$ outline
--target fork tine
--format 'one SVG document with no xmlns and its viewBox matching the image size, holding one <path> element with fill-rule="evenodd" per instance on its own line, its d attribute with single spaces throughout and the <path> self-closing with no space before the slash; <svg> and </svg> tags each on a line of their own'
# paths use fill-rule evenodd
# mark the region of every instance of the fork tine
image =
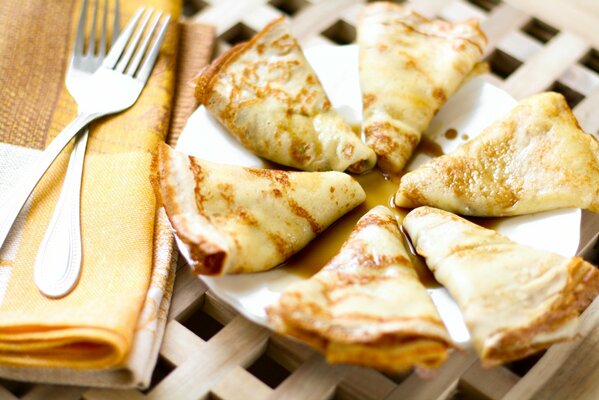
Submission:
<svg viewBox="0 0 599 400">
<path fill-rule="evenodd" d="M 168 26 L 170 20 L 170 16 L 171 15 L 167 14 L 165 19 L 161 26 L 159 31 L 150 50 L 148 55 L 145 60 L 137 74 L 136 79 L 137 79 L 145 83 L 147 80 L 154 66 L 156 60 L 160 51 L 161 46 L 165 36 L 166 30 Z"/>
<path fill-rule="evenodd" d="M 154 19 L 150 28 L 145 36 L 143 41 L 136 52 L 134 57 L 132 61 L 126 71 L 126 74 L 132 76 L 134 75 L 138 67 L 141 62 L 150 41 L 155 31 L 159 21 L 162 15 L 162 12 L 158 12 Z"/>
<path fill-rule="evenodd" d="M 99 47 L 98 51 L 98 55 L 100 59 L 103 59 L 105 55 L 106 49 L 106 33 L 107 27 L 108 5 L 108 0 L 105 0 L 104 5 L 102 25 L 101 32 Z"/>
<path fill-rule="evenodd" d="M 120 72 L 124 71 L 132 56 L 143 34 L 147 24 L 154 10 L 150 9 L 147 13 L 136 33 L 127 48 L 124 54 L 114 70 Z"/>
<path fill-rule="evenodd" d="M 111 48 L 115 43 L 120 34 L 120 7 L 119 0 L 115 1 L 114 13 L 114 17 L 112 33 L 111 42 Z"/>
<path fill-rule="evenodd" d="M 85 31 L 87 15 L 88 0 L 84 0 L 82 6 L 77 29 L 75 45 L 73 51 L 73 56 L 78 55 L 82 55 L 84 50 Z"/>
<path fill-rule="evenodd" d="M 93 16 L 92 20 L 92 24 L 90 32 L 90 36 L 88 42 L 87 50 L 86 54 L 89 56 L 90 55 L 94 55 L 95 51 L 96 37 L 96 28 L 97 22 L 98 6 L 99 0 L 96 0 L 94 6 Z"/>
<path fill-rule="evenodd" d="M 104 67 L 112 69 L 116 65 L 133 33 L 138 22 L 144 10 L 144 7 L 140 7 L 135 14 L 123 32 L 118 38 L 110 50 L 107 56 L 102 64 Z"/>
</svg>

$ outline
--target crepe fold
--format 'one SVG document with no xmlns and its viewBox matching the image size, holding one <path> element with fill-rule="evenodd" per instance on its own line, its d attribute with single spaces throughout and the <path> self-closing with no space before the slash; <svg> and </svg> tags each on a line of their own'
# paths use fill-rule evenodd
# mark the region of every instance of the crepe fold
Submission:
<svg viewBox="0 0 599 400">
<path fill-rule="evenodd" d="M 165 207 L 171 223 L 181 241 L 187 246 L 192 267 L 197 274 L 216 275 L 264 271 L 277 266 L 299 250 L 337 219 L 364 201 L 366 196 L 358 182 L 348 175 L 341 172 L 302 172 L 249 168 L 208 162 L 176 151 L 163 143 L 159 148 L 156 160 L 156 191 Z"/>
<path fill-rule="evenodd" d="M 426 263 L 438 281 L 446 287 L 459 306 L 472 337 L 473 344 L 481 359 L 483 366 L 491 367 L 524 357 L 549 347 L 551 344 L 573 338 L 577 330 L 577 317 L 599 293 L 599 270 L 579 257 L 570 258 L 516 243 L 492 230 L 483 228 L 448 212 L 430 207 L 420 207 L 410 212 L 403 221 L 403 225 L 410 237 L 418 253 L 426 259 Z"/>
<path fill-rule="evenodd" d="M 446 330 L 426 289 L 421 283 L 408 257 L 395 216 L 390 210 L 383 206 L 377 206 L 362 217 L 337 255 L 319 272 L 310 279 L 292 284 L 282 293 L 278 302 L 268 309 L 269 318 L 278 332 L 302 339 L 324 353 L 330 363 L 352 363 L 397 373 L 413 367 L 436 368 L 446 359 L 450 340 Z"/>
<path fill-rule="evenodd" d="M 390 173 L 400 173 L 417 146 L 423 133 L 438 110 L 471 72 L 483 53 L 486 38 L 475 19 L 459 23 L 450 23 L 440 20 L 429 20 L 404 6 L 385 2 L 376 2 L 366 6 L 361 14 L 358 25 L 359 71 L 363 105 L 363 128 L 367 144 L 376 152 L 379 168 Z"/>
<path fill-rule="evenodd" d="M 592 136 L 582 131 L 563 96 L 553 92 L 546 92 L 523 99 L 506 115 L 484 129 L 478 136 L 451 153 L 434 159 L 402 177 L 395 198 L 396 206 L 411 208 L 423 205 L 433 206 L 464 215 L 481 216 L 512 216 L 564 208 L 582 208 L 599 213 L 599 142 Z"/>
<path fill-rule="evenodd" d="M 200 74 L 196 89 L 196 97 L 225 128 L 245 147 L 263 158 L 288 166 L 307 171 L 348 171 L 358 173 L 365 172 L 374 166 L 377 157 L 333 108 L 316 74 L 306 59 L 297 41 L 292 35 L 286 19 L 280 18 L 270 23 L 249 41 L 238 45 L 222 55 Z"/>
</svg>

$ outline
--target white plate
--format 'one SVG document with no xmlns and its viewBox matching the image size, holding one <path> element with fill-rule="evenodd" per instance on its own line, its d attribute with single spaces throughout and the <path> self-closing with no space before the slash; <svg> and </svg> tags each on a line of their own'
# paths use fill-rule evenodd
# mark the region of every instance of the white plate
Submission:
<svg viewBox="0 0 599 400">
<path fill-rule="evenodd" d="M 440 145 L 444 153 L 449 153 L 466 141 L 460 137 L 466 132 L 471 139 L 485 127 L 511 109 L 517 103 L 507 93 L 478 77 L 466 84 L 450 98 L 433 120 L 424 136 Z M 350 124 L 358 124 L 361 120 L 361 96 L 359 87 L 357 45 L 344 46 L 323 46 L 307 49 L 305 54 L 321 80 L 334 106 Z M 269 327 L 264 308 L 277 301 L 281 291 L 290 283 L 303 278 L 280 267 L 269 272 L 211 278 L 200 277 L 216 295 L 231 305 L 244 316 L 257 323 Z M 515 241 L 568 256 L 574 255 L 578 247 L 581 213 L 579 209 L 570 209 L 502 219 L 494 228 Z M 177 150 L 211 161 L 259 168 L 263 165 L 261 159 L 242 147 L 202 106 L 189 119 L 178 141 Z M 444 288 L 428 289 L 455 343 L 466 343 L 470 339 L 459 310 Z M 421 153 L 413 158 L 407 168 L 411 170 L 431 158 Z M 445 137 L 445 131 L 454 127 L 460 134 L 459 138 L 451 140 Z M 181 252 L 187 257 L 187 249 L 178 241 Z"/>
</svg>

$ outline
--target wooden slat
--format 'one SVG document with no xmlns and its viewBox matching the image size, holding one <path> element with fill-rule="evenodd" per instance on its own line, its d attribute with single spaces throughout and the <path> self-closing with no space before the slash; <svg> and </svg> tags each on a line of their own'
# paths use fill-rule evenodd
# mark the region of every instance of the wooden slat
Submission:
<svg viewBox="0 0 599 400">
<path fill-rule="evenodd" d="M 599 35 L 597 35 L 597 22 L 599 18 L 599 3 L 595 1 L 588 3 L 586 7 L 579 5 L 577 1 L 567 0 L 553 0 L 549 2 L 541 3 L 536 0 L 503 0 L 506 2 L 522 10 L 530 15 L 533 15 L 542 20 L 560 29 L 565 30 L 575 33 L 584 38 L 595 47 L 599 48 Z"/>
<path fill-rule="evenodd" d="M 488 40 L 488 45 L 483 56 L 486 56 L 492 52 L 498 42 L 508 33 L 518 29 L 529 19 L 527 14 L 507 4 L 501 4 L 492 11 L 486 20 L 481 23 L 481 27 L 487 36 Z"/>
<path fill-rule="evenodd" d="M 0 399 L 5 400 L 17 400 L 19 399 L 15 396 L 9 391 L 1 385 L 0 386 Z"/>
<path fill-rule="evenodd" d="M 266 352 L 267 355 L 282 366 L 288 370 L 293 371 L 299 367 L 304 362 L 316 353 L 316 351 L 301 343 L 295 340 L 281 336 L 277 334 L 273 334 L 270 339 Z"/>
<path fill-rule="evenodd" d="M 244 15 L 242 21 L 245 25 L 257 32 L 261 30 L 264 26 L 273 20 L 281 16 L 283 14 L 278 10 L 269 6 L 259 6 L 254 9 L 249 13 Z"/>
<path fill-rule="evenodd" d="M 599 75 L 595 72 L 582 65 L 577 63 L 578 64 L 573 64 L 559 77 L 559 81 L 587 98 L 592 95 L 592 93 L 599 89 Z"/>
<path fill-rule="evenodd" d="M 212 292 L 208 291 L 205 297 L 205 303 L 203 308 L 205 312 L 206 312 L 214 318 L 219 322 L 223 324 L 227 324 L 238 315 L 237 311 L 230 305 L 222 301 L 215 296 Z"/>
<path fill-rule="evenodd" d="M 21 397 L 21 400 L 45 400 L 50 399 L 73 400 L 79 400 L 86 389 L 79 387 L 60 386 L 48 385 L 36 385 L 34 388 L 27 392 L 25 396 Z M 3 398 L 1 393 L 0 398 Z"/>
<path fill-rule="evenodd" d="M 88 400 L 143 400 L 147 397 L 135 390 L 121 390 L 99 389 L 93 389 L 84 393 L 83 399 Z"/>
<path fill-rule="evenodd" d="M 518 30 L 514 30 L 501 38 L 496 45 L 497 48 L 514 58 L 522 62 L 526 62 L 529 60 L 543 49 L 543 45 L 528 35 Z"/>
<path fill-rule="evenodd" d="M 480 394 L 491 400 L 500 400 L 512 389 L 519 380 L 518 376 L 506 368 L 502 367 L 498 367 L 490 369 L 484 369 L 479 362 L 475 362 L 463 375 L 460 382 L 473 389 Z"/>
<path fill-rule="evenodd" d="M 354 26 L 357 26 L 358 20 L 359 15 L 363 8 L 363 4 L 359 3 L 349 7 L 341 12 L 340 17 L 342 19 L 350 24 Z"/>
<path fill-rule="evenodd" d="M 210 393 L 218 399 L 227 400 L 236 400 L 240 399 L 247 400 L 261 400 L 266 398 L 272 393 L 272 389 L 244 369 L 239 367 L 235 367 L 216 385 L 212 389 Z"/>
<path fill-rule="evenodd" d="M 242 1 L 234 0 L 220 0 L 214 3 L 203 12 L 193 18 L 193 21 L 214 26 L 216 29 L 216 35 L 219 36 L 242 20 L 244 16 L 249 13 L 255 8 L 260 6 L 265 2 L 262 0 L 246 0 Z"/>
<path fill-rule="evenodd" d="M 587 244 L 582 246 L 578 254 L 581 257 L 590 262 L 594 265 L 599 265 L 599 229 L 595 229 L 594 236 Z M 599 226 L 599 216 L 594 213 L 595 219 L 593 222 L 595 227 Z"/>
<path fill-rule="evenodd" d="M 595 135 L 595 136 L 599 141 L 599 112 L 596 110 L 599 110 L 599 88 L 597 88 L 578 104 L 574 109 L 574 114 L 580 122 L 582 128 L 587 132 Z"/>
<path fill-rule="evenodd" d="M 456 0 L 409 0 L 408 6 L 424 16 L 430 18 L 434 18 L 441 13 L 444 7 L 449 7 Z"/>
<path fill-rule="evenodd" d="M 183 400 L 190 399 L 196 399 L 206 396 L 215 385 L 234 368 L 238 366 L 246 366 L 257 358 L 264 351 L 269 333 L 263 328 L 259 327 L 240 317 L 236 317 L 207 343 L 201 357 L 191 357 L 172 372 L 150 392 L 148 398 L 153 399 L 159 399 L 174 398 Z"/>
<path fill-rule="evenodd" d="M 589 47 L 586 41 L 575 35 L 567 32 L 562 32 L 555 37 L 545 46 L 512 74 L 505 82 L 504 89 L 513 96 L 518 99 L 546 90 L 568 67 L 570 64 L 574 63 L 579 59 L 588 51 Z"/>
<path fill-rule="evenodd" d="M 330 0 L 319 2 L 300 11 L 294 18 L 291 25 L 293 33 L 301 40 L 319 33 L 323 31 L 338 20 L 338 11 L 346 8 L 359 2 L 359 0 Z"/>
<path fill-rule="evenodd" d="M 450 22 L 454 22 L 463 21 L 469 19 L 477 19 L 483 23 L 489 17 L 486 13 L 477 7 L 467 2 L 460 2 L 456 1 L 442 8 L 439 13 L 439 17 L 440 17 Z"/>
<path fill-rule="evenodd" d="M 329 399 L 333 394 L 337 385 L 350 371 L 351 367 L 345 366 L 328 366 L 320 355 L 314 355 L 281 384 L 275 390 L 268 398 L 271 399 L 301 400 L 306 399 Z"/>
<path fill-rule="evenodd" d="M 391 380 L 379 372 L 371 369 L 361 368 L 354 368 L 338 386 L 336 397 L 341 400 L 374 400 L 383 399 L 389 395 L 395 389 L 396 384 Z"/>
<path fill-rule="evenodd" d="M 454 352 L 446 362 L 436 372 L 434 379 L 424 379 L 415 374 L 411 375 L 394 390 L 387 398 L 389 400 L 400 400 L 404 399 L 423 400 L 445 399 L 458 383 L 461 376 L 477 359 L 473 350 L 465 350 L 461 352 Z"/>
<path fill-rule="evenodd" d="M 166 328 L 163 343 L 160 352 L 161 355 L 172 364 L 177 365 L 183 364 L 190 357 L 198 357 L 205 348 L 206 342 L 177 321 L 170 321 Z"/>
<path fill-rule="evenodd" d="M 194 275 L 188 266 L 181 266 L 177 272 L 174 287 L 174 291 L 168 318 L 170 320 L 175 318 L 179 319 L 184 318 L 198 308 L 202 303 L 204 299 L 203 295 L 204 295 L 208 288 L 200 281 L 198 277 Z"/>
</svg>

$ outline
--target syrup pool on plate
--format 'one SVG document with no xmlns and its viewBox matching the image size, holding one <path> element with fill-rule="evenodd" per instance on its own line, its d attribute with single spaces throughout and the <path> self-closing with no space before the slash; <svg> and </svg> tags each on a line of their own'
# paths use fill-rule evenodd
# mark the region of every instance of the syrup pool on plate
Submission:
<svg viewBox="0 0 599 400">
<path fill-rule="evenodd" d="M 383 205 L 388 207 L 395 213 L 400 224 L 409 210 L 394 207 L 393 197 L 397 190 L 401 176 L 392 176 L 384 174 L 377 168 L 367 173 L 352 176 L 359 182 L 366 194 L 366 201 L 340 218 L 314 239 L 304 248 L 293 256 L 280 266 L 284 271 L 306 280 L 321 270 L 338 252 L 354 228 L 357 222 L 364 214 L 377 205 Z M 406 233 L 401 229 L 404 244 L 411 262 L 423 284 L 427 287 L 432 288 L 440 286 L 427 266 L 423 258 L 416 253 L 409 240 Z M 442 147 L 432 139 L 423 136 L 414 154 L 422 153 L 434 158 L 444 154 Z M 500 222 L 502 218 L 467 218 L 473 222 L 486 228 L 493 229 Z M 453 140 L 461 136 L 456 129 L 450 128 L 443 135 L 448 139 Z M 290 169 L 268 161 L 263 161 L 263 168 L 280 169 Z M 361 134 L 360 125 L 352 125 L 352 129 L 357 136 Z"/>
<path fill-rule="evenodd" d="M 443 148 L 436 142 L 426 137 L 422 137 L 418 146 L 415 152 L 420 152 L 432 158 L 440 156 L 444 154 Z"/>
<path fill-rule="evenodd" d="M 303 249 L 282 265 L 288 272 L 306 279 L 315 274 L 335 256 L 354 228 L 357 222 L 364 214 L 377 205 L 384 205 L 390 208 L 396 215 L 400 222 L 407 213 L 407 210 L 395 208 L 393 204 L 393 196 L 397 190 L 399 182 L 399 177 L 386 176 L 377 169 L 362 175 L 354 176 L 366 193 L 366 201 L 342 217 L 312 241 Z M 422 258 L 410 250 L 407 239 L 404 235 L 404 243 L 414 266 L 423 283 L 427 286 L 432 287 L 438 286 L 431 273 L 423 262 Z"/>
</svg>

